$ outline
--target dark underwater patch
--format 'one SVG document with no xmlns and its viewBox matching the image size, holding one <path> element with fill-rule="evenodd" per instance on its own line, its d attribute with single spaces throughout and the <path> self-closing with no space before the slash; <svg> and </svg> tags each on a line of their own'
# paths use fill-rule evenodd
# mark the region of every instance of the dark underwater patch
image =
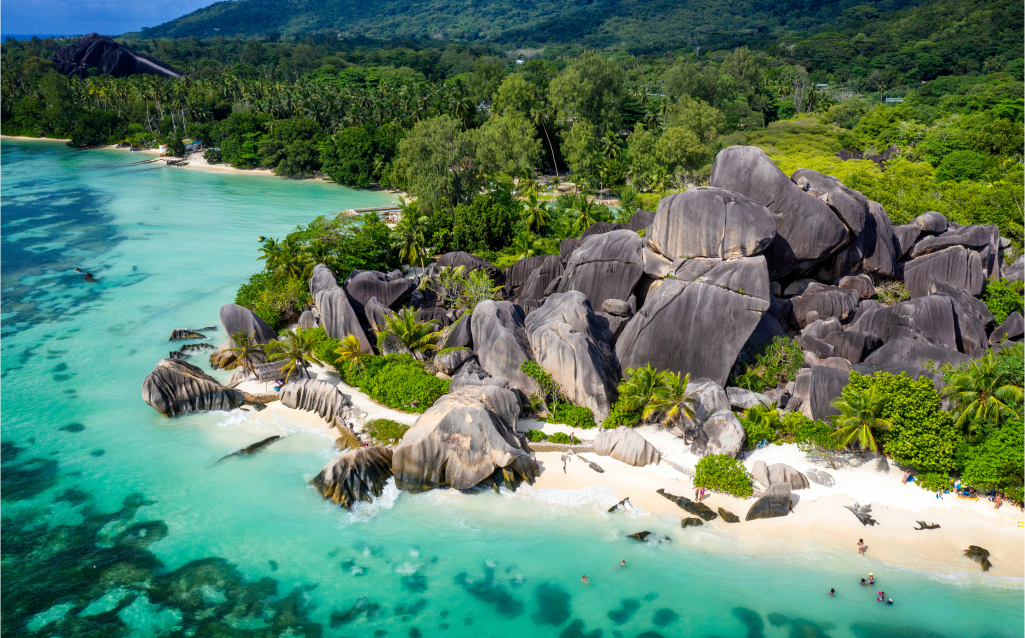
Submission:
<svg viewBox="0 0 1025 638">
<path fill-rule="evenodd" d="M 571 596 L 567 591 L 557 585 L 546 583 L 535 588 L 534 597 L 538 607 L 537 612 L 530 617 L 535 624 L 557 626 L 562 625 L 571 616 Z"/>
<path fill-rule="evenodd" d="M 640 602 L 635 599 L 628 599 L 621 599 L 619 608 L 611 611 L 607 613 L 607 617 L 617 625 L 621 625 L 631 620 L 640 607 Z"/>
<path fill-rule="evenodd" d="M 459 585 L 469 594 L 478 600 L 493 606 L 498 614 L 507 618 L 514 618 L 524 613 L 524 603 L 516 599 L 506 591 L 504 587 L 495 581 L 495 574 L 494 567 L 484 566 L 485 578 L 482 580 L 470 579 L 465 572 L 458 573 L 454 580 Z"/>
</svg>

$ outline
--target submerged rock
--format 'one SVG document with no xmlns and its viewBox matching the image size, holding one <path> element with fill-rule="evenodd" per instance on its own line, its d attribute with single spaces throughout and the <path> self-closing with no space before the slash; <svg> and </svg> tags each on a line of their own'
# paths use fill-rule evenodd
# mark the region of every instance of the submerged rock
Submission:
<svg viewBox="0 0 1025 638">
<path fill-rule="evenodd" d="M 645 541 L 646 539 L 651 533 L 650 531 L 642 531 L 632 534 L 628 535 L 628 538 L 633 538 L 639 541 Z"/>
<path fill-rule="evenodd" d="M 385 484 L 392 475 L 392 450 L 382 446 L 358 448 L 350 454 L 332 459 L 327 465 L 311 482 L 323 497 L 349 509 L 357 502 L 371 502 L 373 498 L 381 496 Z"/>
<path fill-rule="evenodd" d="M 607 429 L 599 433 L 593 441 L 594 450 L 597 455 L 606 456 L 637 467 L 660 463 L 661 455 L 654 447 L 637 432 L 630 427 L 622 426 L 611 430 Z"/>
<path fill-rule="evenodd" d="M 160 361 L 154 369 L 144 380 L 142 386 L 142 396 L 149 405 L 167 417 L 172 417 L 183 413 L 213 410 L 232 410 L 248 402 L 242 392 L 224 386 L 195 366 L 181 360 L 168 358 Z"/>
<path fill-rule="evenodd" d="M 204 339 L 208 337 L 198 332 L 186 329 L 174 329 L 169 340 L 194 339 Z"/>
<path fill-rule="evenodd" d="M 783 517 L 788 515 L 791 507 L 791 488 L 789 483 L 785 482 L 772 484 L 766 491 L 750 508 L 745 518 L 746 521 L 765 518 Z"/>
<path fill-rule="evenodd" d="M 438 399 L 410 428 L 394 451 L 393 469 L 399 489 L 416 493 L 443 486 L 464 490 L 483 484 L 495 486 L 505 485 L 513 489 L 524 481 L 532 484 L 539 473 L 538 465 L 522 447 L 515 431 L 516 420 L 519 412 L 519 401 L 513 391 L 495 386 L 464 386 Z"/>
<path fill-rule="evenodd" d="M 699 518 L 693 517 L 687 517 L 682 520 L 681 527 L 685 528 L 693 526 L 702 526 L 704 525 L 703 521 Z"/>
<path fill-rule="evenodd" d="M 738 516 L 729 511 L 719 506 L 718 511 L 719 514 L 726 523 L 738 523 L 742 520 Z"/>
</svg>

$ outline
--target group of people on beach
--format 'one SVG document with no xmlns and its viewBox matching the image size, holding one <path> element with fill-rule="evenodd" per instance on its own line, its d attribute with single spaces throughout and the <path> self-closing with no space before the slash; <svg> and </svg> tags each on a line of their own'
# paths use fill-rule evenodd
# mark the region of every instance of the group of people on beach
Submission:
<svg viewBox="0 0 1025 638">
<path fill-rule="evenodd" d="M 877 591 L 877 602 L 884 602 L 888 605 L 893 605 L 893 598 L 887 598 L 884 591 Z M 874 585 L 875 581 L 874 578 L 874 574 L 870 572 L 867 581 L 863 577 L 860 582 L 860 586 L 869 586 Z M 828 594 L 832 597 L 836 597 L 836 592 L 835 588 L 831 588 Z"/>
</svg>

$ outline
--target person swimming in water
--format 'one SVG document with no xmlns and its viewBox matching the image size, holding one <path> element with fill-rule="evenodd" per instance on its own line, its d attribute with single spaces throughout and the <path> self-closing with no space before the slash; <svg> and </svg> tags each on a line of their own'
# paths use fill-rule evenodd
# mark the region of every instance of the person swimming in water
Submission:
<svg viewBox="0 0 1025 638">
<path fill-rule="evenodd" d="M 619 567 L 625 567 L 626 565 L 626 564 L 625 560 L 621 560 Z"/>
<path fill-rule="evenodd" d="M 891 597 L 887 602 L 886 604 L 889 605 L 893 605 L 893 601 Z"/>
<path fill-rule="evenodd" d="M 835 597 L 835 588 L 831 588 L 829 593 L 831 597 L 832 596 Z"/>
<path fill-rule="evenodd" d="M 864 578 L 862 578 L 860 584 L 861 586 L 865 586 L 868 584 Z"/>
<path fill-rule="evenodd" d="M 868 584 L 870 585 L 874 584 L 874 577 L 873 573 L 870 573 L 869 575 Z"/>
<path fill-rule="evenodd" d="M 585 584 L 590 584 L 590 582 L 586 574 L 582 576 L 581 582 Z"/>
</svg>

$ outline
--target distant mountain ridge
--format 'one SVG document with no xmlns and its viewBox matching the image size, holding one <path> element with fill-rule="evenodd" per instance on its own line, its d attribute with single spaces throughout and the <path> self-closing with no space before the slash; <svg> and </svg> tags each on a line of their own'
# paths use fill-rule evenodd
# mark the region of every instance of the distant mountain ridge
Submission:
<svg viewBox="0 0 1025 638">
<path fill-rule="evenodd" d="M 788 33 L 805 35 L 811 30 L 840 26 L 866 12 L 887 12 L 922 3 L 915 0 L 553 0 L 544 3 L 522 0 L 492 0 L 486 3 L 475 0 L 380 0 L 374 3 L 357 0 L 238 0 L 217 3 L 161 25 L 127 36 L 152 37 L 266 36 L 273 33 L 290 36 L 319 31 L 335 31 L 344 37 L 364 36 L 376 38 L 398 37 L 479 40 L 524 46 L 552 44 L 580 44 L 595 48 L 618 48 L 636 53 L 669 51 L 697 45 L 709 50 L 744 45 L 766 47 Z"/>
</svg>

